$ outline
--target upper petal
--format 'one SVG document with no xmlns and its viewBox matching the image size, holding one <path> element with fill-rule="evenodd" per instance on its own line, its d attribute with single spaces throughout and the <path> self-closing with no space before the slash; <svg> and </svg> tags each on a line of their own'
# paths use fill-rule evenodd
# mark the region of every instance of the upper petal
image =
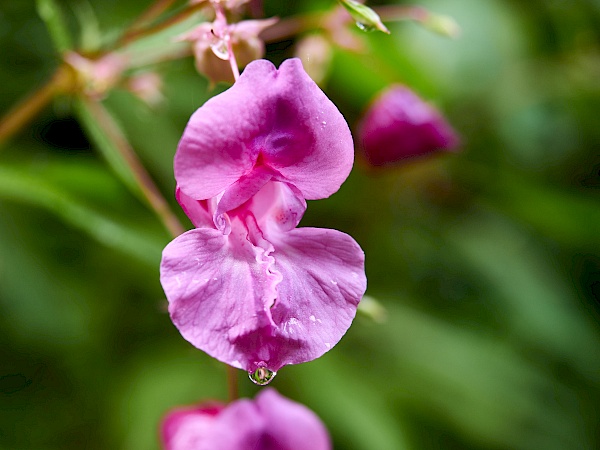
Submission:
<svg viewBox="0 0 600 450">
<path fill-rule="evenodd" d="M 268 60 L 258 60 L 249 64 L 239 79 L 230 89 L 208 101 L 193 114 L 180 141 L 175 159 L 175 176 L 180 187 L 188 195 L 198 200 L 213 197 L 253 170 L 256 165 L 266 165 L 278 174 L 278 179 L 294 184 L 307 199 L 325 198 L 336 191 L 349 174 L 353 163 L 353 141 L 348 127 L 340 112 L 303 70 L 300 60 L 292 59 L 284 62 L 278 71 Z"/>
</svg>

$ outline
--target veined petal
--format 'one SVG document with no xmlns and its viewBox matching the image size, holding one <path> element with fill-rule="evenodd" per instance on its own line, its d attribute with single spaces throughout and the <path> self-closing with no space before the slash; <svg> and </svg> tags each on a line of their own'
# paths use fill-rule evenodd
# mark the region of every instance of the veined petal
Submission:
<svg viewBox="0 0 600 450">
<path fill-rule="evenodd" d="M 242 215 L 250 213 L 254 218 L 259 228 L 267 232 L 273 228 L 277 231 L 287 231 L 296 227 L 299 223 L 307 207 L 306 202 L 301 194 L 294 186 L 279 182 L 272 181 L 263 186 L 261 190 L 254 195 L 240 210 L 234 212 L 234 214 Z"/>
<path fill-rule="evenodd" d="M 169 311 L 173 322 L 186 340 L 210 355 L 235 367 L 246 368 L 247 364 L 246 358 L 233 343 L 238 337 L 264 329 L 270 329 L 272 325 L 270 309 L 276 295 L 275 286 L 279 281 L 279 277 L 269 272 L 269 266 L 273 263 L 268 258 L 268 252 L 248 242 L 246 228 L 236 223 L 230 235 L 224 235 L 217 229 L 200 228 L 189 231 L 176 238 L 164 249 L 161 264 L 161 282 L 169 301 Z"/>
<path fill-rule="evenodd" d="M 346 234 L 333 230 L 306 228 L 276 233 L 276 248 L 262 234 L 253 217 L 248 217 L 247 227 L 243 225 L 238 217 L 234 217 L 230 235 L 224 235 L 216 229 L 197 229 L 189 231 L 178 237 L 165 248 L 161 265 L 161 282 L 167 295 L 172 320 L 185 339 L 210 355 L 233 366 L 252 372 L 261 365 L 275 372 L 285 365 L 305 362 L 321 356 L 338 342 L 351 324 L 358 304 L 366 288 L 364 269 L 364 254 L 356 242 Z"/>
<path fill-rule="evenodd" d="M 222 197 L 218 201 L 218 205 L 215 214 L 215 223 L 220 230 L 225 234 L 229 234 L 231 230 L 230 223 L 222 215 L 239 207 L 245 203 L 261 190 L 271 179 L 273 175 L 271 171 L 264 167 L 261 167 L 254 170 L 247 175 L 243 176 L 232 185 L 224 192 Z"/>
<path fill-rule="evenodd" d="M 353 164 L 354 148 L 351 133 L 345 120 L 337 108 L 305 72 L 299 59 L 294 58 L 283 61 L 277 73 L 274 101 L 271 102 L 272 126 L 270 130 L 258 137 L 256 143 L 263 153 L 265 163 L 282 174 L 280 180 L 294 185 L 300 190 L 306 199 L 316 199 L 325 198 L 336 192 L 349 174 Z M 254 78 L 253 83 L 259 82 Z"/>
<path fill-rule="evenodd" d="M 276 173 L 275 179 L 292 184 L 308 199 L 324 198 L 335 192 L 347 177 L 353 164 L 353 142 L 348 126 L 340 112 L 303 70 L 300 60 L 292 59 L 284 62 L 278 70 L 269 61 L 261 60 L 250 63 L 239 79 L 230 89 L 208 101 L 193 114 L 180 141 L 175 159 L 175 176 L 180 187 L 190 197 L 200 200 L 214 197 L 244 176 L 264 165 Z"/>
<path fill-rule="evenodd" d="M 275 329 L 272 345 L 278 350 L 271 351 L 277 357 L 267 366 L 273 371 L 286 364 L 296 364 L 312 360 L 321 356 L 336 344 L 348 329 L 355 315 L 357 306 L 366 289 L 366 278 L 364 268 L 364 253 L 356 242 L 349 236 L 336 230 L 312 228 L 298 228 L 279 235 L 277 240 L 269 237 L 276 249 L 272 255 L 275 260 L 274 272 L 280 273 L 282 281 L 277 285 L 277 297 L 271 309 L 271 314 Z"/>
</svg>

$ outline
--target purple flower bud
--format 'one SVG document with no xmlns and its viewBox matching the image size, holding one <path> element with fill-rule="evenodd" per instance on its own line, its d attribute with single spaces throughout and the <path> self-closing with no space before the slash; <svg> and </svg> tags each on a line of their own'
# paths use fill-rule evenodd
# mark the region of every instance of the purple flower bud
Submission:
<svg viewBox="0 0 600 450">
<path fill-rule="evenodd" d="M 442 115 L 432 106 L 425 102 L 407 87 L 399 85 L 394 85 L 387 89 L 376 98 L 370 106 L 359 125 L 358 130 L 359 141 L 362 150 L 369 164 L 376 166 L 381 166 L 391 164 L 403 159 L 417 157 L 441 150 L 446 151 L 451 151 L 456 149 L 459 143 L 458 136 Z"/>
<path fill-rule="evenodd" d="M 282 396 L 273 389 L 267 388 L 259 393 L 254 400 L 240 399 L 226 406 L 218 404 L 208 404 L 190 408 L 171 411 L 164 420 L 161 427 L 161 437 L 165 450 L 245 450 L 250 449 L 273 450 L 331 450 L 330 437 L 325 427 L 316 415 L 306 407 Z"/>
</svg>

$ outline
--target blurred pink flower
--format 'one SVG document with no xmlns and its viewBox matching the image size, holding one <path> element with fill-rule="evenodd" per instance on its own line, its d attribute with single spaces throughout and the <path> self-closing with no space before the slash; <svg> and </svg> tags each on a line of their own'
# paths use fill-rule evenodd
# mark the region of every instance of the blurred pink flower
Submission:
<svg viewBox="0 0 600 450">
<path fill-rule="evenodd" d="M 230 38 L 232 47 L 238 66 L 242 68 L 252 61 L 261 58 L 264 54 L 265 50 L 263 41 L 259 38 L 259 34 L 265 29 L 277 22 L 278 19 L 274 18 L 259 20 L 247 20 L 232 24 L 227 24 L 217 18 L 213 23 L 205 22 L 177 38 L 179 40 L 192 42 L 196 67 L 199 72 L 204 75 L 213 83 L 224 81 L 233 83 L 234 79 L 228 59 L 229 55 L 226 40 Z"/>
<path fill-rule="evenodd" d="M 128 58 L 121 54 L 113 53 L 109 53 L 97 59 L 90 59 L 74 52 L 67 52 L 64 57 L 65 61 L 75 69 L 85 94 L 96 99 L 101 99 L 105 97 L 109 90 L 115 86 L 120 80 L 125 69 L 127 68 Z"/>
<path fill-rule="evenodd" d="M 254 400 L 240 399 L 228 405 L 214 404 L 202 405 L 191 408 L 174 410 L 167 415 L 162 424 L 161 431 L 161 439 L 165 450 L 331 450 L 330 437 L 325 427 L 316 415 L 309 409 L 278 394 L 274 389 L 266 388 L 260 392 Z"/>
<path fill-rule="evenodd" d="M 422 156 L 437 151 L 451 151 L 456 149 L 459 143 L 458 136 L 442 115 L 432 106 L 425 102 L 407 87 L 399 85 L 394 85 L 379 95 L 369 107 L 358 127 L 359 145 L 369 163 L 375 166 L 380 166 L 394 163 L 404 159 Z"/>
<path fill-rule="evenodd" d="M 171 318 L 184 337 L 192 344 L 225 363 L 253 372 L 262 367 L 274 372 L 284 365 L 305 362 L 319 357 L 339 341 L 350 325 L 366 286 L 363 252 L 351 237 L 336 230 L 309 228 L 296 228 L 306 208 L 305 199 L 324 198 L 334 193 L 349 174 L 353 161 L 353 143 L 347 124 L 335 106 L 305 73 L 299 59 L 285 61 L 278 71 L 270 62 L 262 60 L 251 63 L 233 87 L 209 101 L 192 115 L 181 139 L 175 159 L 175 175 L 178 185 L 177 197 L 184 210 L 197 228 L 178 237 L 165 248 L 161 265 L 161 281 L 169 302 Z"/>
<path fill-rule="evenodd" d="M 127 88 L 135 95 L 150 106 L 155 106 L 162 102 L 164 98 L 161 91 L 163 83 L 161 78 L 156 72 L 146 72 L 133 75 L 127 80 Z"/>
</svg>

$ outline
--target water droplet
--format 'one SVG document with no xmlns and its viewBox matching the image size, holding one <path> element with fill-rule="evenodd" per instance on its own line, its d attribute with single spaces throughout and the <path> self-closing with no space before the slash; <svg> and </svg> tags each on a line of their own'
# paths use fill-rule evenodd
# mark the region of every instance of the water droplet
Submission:
<svg viewBox="0 0 600 450">
<path fill-rule="evenodd" d="M 256 384 L 262 386 L 269 384 L 273 379 L 276 376 L 277 372 L 268 369 L 262 365 L 258 365 L 260 366 L 253 372 L 249 372 L 248 374 L 251 381 Z"/>
<path fill-rule="evenodd" d="M 357 27 L 363 31 L 368 32 L 375 30 L 375 27 L 372 25 L 357 21 L 356 24 Z"/>
<path fill-rule="evenodd" d="M 211 45 L 211 49 L 215 55 L 219 58 L 223 60 L 228 60 L 229 58 L 229 52 L 227 46 L 227 44 L 224 39 L 219 39 L 215 44 Z"/>
<path fill-rule="evenodd" d="M 326 121 L 322 121 L 322 125 L 326 125 L 327 122 Z"/>
</svg>

